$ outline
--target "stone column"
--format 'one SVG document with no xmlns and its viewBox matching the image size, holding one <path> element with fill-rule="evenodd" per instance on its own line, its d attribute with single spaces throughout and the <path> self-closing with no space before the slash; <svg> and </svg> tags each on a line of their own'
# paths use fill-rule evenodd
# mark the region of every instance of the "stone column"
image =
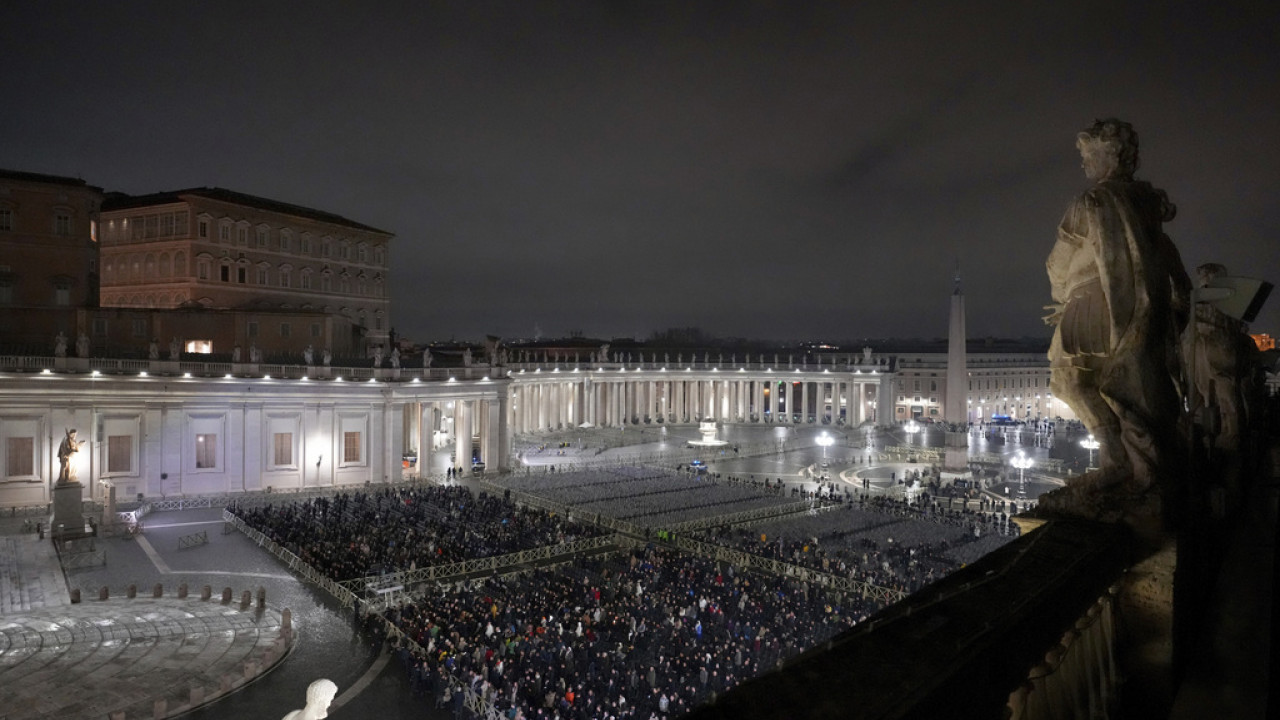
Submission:
<svg viewBox="0 0 1280 720">
<path fill-rule="evenodd" d="M 472 417 L 468 401 L 459 399 L 454 401 L 454 417 L 455 443 L 454 466 L 462 468 L 464 473 L 470 471 L 471 467 Z"/>
<path fill-rule="evenodd" d="M 800 418 L 799 422 L 802 424 L 807 424 L 809 401 L 809 381 L 802 381 L 801 385 L 800 414 Z"/>
</svg>

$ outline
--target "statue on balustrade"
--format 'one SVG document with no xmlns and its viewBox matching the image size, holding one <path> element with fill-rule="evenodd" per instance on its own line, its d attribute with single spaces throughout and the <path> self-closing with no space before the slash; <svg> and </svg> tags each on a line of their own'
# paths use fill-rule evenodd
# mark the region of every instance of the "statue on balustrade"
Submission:
<svg viewBox="0 0 1280 720">
<path fill-rule="evenodd" d="M 251 363 L 258 364 L 262 362 L 262 357 L 261 350 L 257 348 L 256 343 L 251 343 L 249 351 L 250 361 Z"/>
<path fill-rule="evenodd" d="M 324 367 L 329 367 L 331 363 L 332 358 L 332 354 L 330 349 L 327 346 L 322 353 L 322 363 Z"/>
<path fill-rule="evenodd" d="M 1060 223 L 1055 244 L 1046 263 L 1054 303 L 1045 321 L 1056 328 L 1049 352 L 1052 373 L 1051 390 L 1067 403 L 1100 442 L 1100 469 L 1073 482 L 1057 500 L 1047 497 L 1049 508 L 1065 502 L 1088 514 L 1086 495 L 1091 489 L 1111 489 L 1133 498 L 1156 486 L 1175 487 L 1184 464 L 1184 450 L 1178 439 L 1180 356 L 1177 345 L 1188 315 L 1190 283 L 1177 250 L 1162 226 L 1174 218 L 1175 208 L 1163 191 L 1133 177 L 1139 165 L 1137 134 L 1128 122 L 1102 119 L 1076 137 L 1085 175 L 1095 184 L 1072 202 Z"/>
<path fill-rule="evenodd" d="M 422 367 L 425 369 L 430 369 L 432 365 L 433 361 L 433 357 L 431 352 L 429 348 L 424 348 L 423 355 Z"/>
<path fill-rule="evenodd" d="M 148 360 L 159 360 L 160 354 L 157 338 L 152 338 L 148 348 Z"/>
<path fill-rule="evenodd" d="M 90 341 L 88 336 L 83 332 L 79 334 L 76 343 L 76 352 L 78 357 L 83 358 L 89 357 L 90 351 Z"/>
<path fill-rule="evenodd" d="M 303 709 L 293 711 L 284 716 L 283 720 L 321 720 L 328 717 L 327 712 L 337 693 L 337 685 L 328 679 L 319 679 L 309 685 L 306 692 L 306 704 Z"/>
<path fill-rule="evenodd" d="M 55 338 L 55 343 L 54 356 L 60 358 L 66 358 L 68 340 L 66 336 L 63 332 L 60 331 Z"/>
<path fill-rule="evenodd" d="M 381 346 L 374 347 L 372 366 L 374 368 L 381 368 L 383 360 L 383 350 Z"/>
<path fill-rule="evenodd" d="M 231 359 L 232 363 L 240 363 L 242 356 L 242 350 L 240 345 L 238 343 L 233 347 Z"/>
<path fill-rule="evenodd" d="M 392 369 L 398 369 L 401 367 L 400 352 L 397 346 L 391 350 L 390 361 Z"/>
<path fill-rule="evenodd" d="M 314 365 L 314 349 L 312 345 L 308 344 L 303 351 L 304 364 L 308 367 Z"/>
<path fill-rule="evenodd" d="M 178 338 L 174 335 L 169 344 L 169 361 L 176 361 L 180 359 L 180 344 Z"/>
</svg>

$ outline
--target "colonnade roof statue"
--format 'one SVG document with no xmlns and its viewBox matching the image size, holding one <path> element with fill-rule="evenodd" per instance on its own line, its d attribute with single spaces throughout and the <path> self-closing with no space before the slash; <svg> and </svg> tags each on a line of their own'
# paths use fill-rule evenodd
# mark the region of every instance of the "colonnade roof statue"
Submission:
<svg viewBox="0 0 1280 720">
<path fill-rule="evenodd" d="M 1085 173 L 1095 184 L 1075 199 L 1065 213 L 1046 264 L 1054 301 L 1045 322 L 1057 327 L 1049 351 L 1054 395 L 1066 401 L 1100 442 L 1100 469 L 1073 482 L 1066 490 L 1046 499 L 1050 511 L 1056 506 L 1096 517 L 1107 513 L 1102 496 L 1159 499 L 1154 490 L 1179 488 L 1185 453 L 1178 433 L 1180 358 L 1177 343 L 1188 316 L 1191 284 L 1176 248 L 1162 227 L 1174 218 L 1175 208 L 1163 191 L 1133 177 L 1139 165 L 1137 135 L 1131 124 L 1115 119 L 1099 120 L 1076 137 Z"/>
</svg>

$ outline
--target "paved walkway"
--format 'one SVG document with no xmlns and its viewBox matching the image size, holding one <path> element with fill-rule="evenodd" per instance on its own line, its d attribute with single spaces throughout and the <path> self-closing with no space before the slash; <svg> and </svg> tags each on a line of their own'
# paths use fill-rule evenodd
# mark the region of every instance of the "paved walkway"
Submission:
<svg viewBox="0 0 1280 720">
<path fill-rule="evenodd" d="M 69 593 L 52 542 L 40 539 L 34 531 L 0 536 L 0 616 L 21 612 L 70 605 Z"/>
<path fill-rule="evenodd" d="M 49 718 L 134 718 L 173 717 L 236 690 L 279 662 L 289 649 L 289 633 L 282 631 L 280 614 L 272 610 L 240 609 L 239 603 L 222 604 L 217 597 L 211 600 L 151 597 L 87 602 L 25 612 L 0 619 L 0 712 L 6 720 L 33 720 Z M 164 711 L 157 713 L 157 704 L 164 703 Z"/>
</svg>

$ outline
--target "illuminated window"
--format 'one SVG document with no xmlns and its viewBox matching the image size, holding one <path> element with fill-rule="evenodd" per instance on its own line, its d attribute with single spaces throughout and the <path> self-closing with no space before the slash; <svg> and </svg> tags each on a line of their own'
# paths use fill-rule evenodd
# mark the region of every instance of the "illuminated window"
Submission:
<svg viewBox="0 0 1280 720">
<path fill-rule="evenodd" d="M 6 441 L 6 475 L 10 477 L 21 477 L 34 475 L 34 437 L 8 437 Z"/>
<path fill-rule="evenodd" d="M 343 463 L 357 463 L 361 462 L 361 433 L 357 431 L 344 431 L 343 458 Z"/>
<path fill-rule="evenodd" d="M 213 342 L 210 340 L 189 340 L 185 342 L 184 349 L 186 353 L 207 354 L 213 353 Z"/>
<path fill-rule="evenodd" d="M 292 457 L 292 433 L 273 433 L 273 464 L 276 466 L 290 466 L 293 464 Z"/>
<path fill-rule="evenodd" d="M 217 467 L 217 434 L 196 434 L 195 460 L 197 469 L 212 469 Z"/>
<path fill-rule="evenodd" d="M 107 473 L 130 473 L 133 467 L 132 458 L 133 438 L 129 435 L 114 435 L 107 438 Z"/>
</svg>

